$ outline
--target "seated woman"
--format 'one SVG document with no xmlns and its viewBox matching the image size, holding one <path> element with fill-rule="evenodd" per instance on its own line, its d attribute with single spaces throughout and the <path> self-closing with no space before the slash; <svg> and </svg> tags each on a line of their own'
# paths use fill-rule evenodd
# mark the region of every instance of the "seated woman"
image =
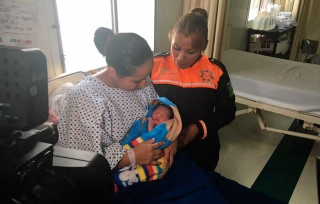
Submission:
<svg viewBox="0 0 320 204">
<path fill-rule="evenodd" d="M 158 97 L 148 76 L 153 66 L 153 54 L 146 41 L 138 35 L 133 33 L 125 33 L 113 34 L 111 30 L 107 30 L 109 34 L 104 36 L 105 44 L 98 44 L 99 50 L 105 51 L 106 60 L 108 65 L 107 69 L 93 76 L 88 76 L 78 83 L 67 98 L 67 104 L 60 118 L 60 122 L 58 126 L 59 134 L 59 145 L 64 147 L 96 152 L 104 156 L 113 170 L 132 164 L 160 166 L 158 159 L 164 156 L 163 152 L 157 149 L 165 142 L 157 142 L 153 139 L 143 142 L 133 147 L 132 151 L 126 150 L 121 144 L 126 134 L 135 121 L 147 114 L 149 101 Z M 140 182 L 118 191 L 115 195 L 117 203 L 193 203 L 197 202 L 212 203 L 277 203 L 279 202 L 260 193 L 251 190 L 225 178 L 214 172 L 209 173 L 199 168 L 182 154 L 176 154 L 174 163 L 163 178 L 149 182 Z M 129 157 L 136 159 L 130 162 Z"/>
<path fill-rule="evenodd" d="M 110 34 L 109 41 L 103 45 L 102 51 L 105 51 L 106 59 L 108 66 L 104 71 L 100 72 L 93 76 L 89 76 L 85 78 L 74 87 L 67 99 L 65 110 L 60 116 L 59 131 L 59 145 L 65 147 L 90 151 L 99 153 L 105 156 L 109 163 L 112 169 L 130 165 L 129 154 L 121 144 L 121 142 L 133 123 L 139 118 L 146 115 L 148 104 L 151 100 L 158 97 L 148 76 L 153 66 L 153 54 L 145 39 L 134 33 L 121 33 L 114 35 L 111 30 L 108 30 Z M 164 143 L 154 143 L 154 138 L 135 146 L 131 154 L 135 154 L 136 164 L 143 165 L 151 164 L 156 165 L 160 164 L 154 160 L 163 156 L 162 150 L 155 150 Z"/>
</svg>

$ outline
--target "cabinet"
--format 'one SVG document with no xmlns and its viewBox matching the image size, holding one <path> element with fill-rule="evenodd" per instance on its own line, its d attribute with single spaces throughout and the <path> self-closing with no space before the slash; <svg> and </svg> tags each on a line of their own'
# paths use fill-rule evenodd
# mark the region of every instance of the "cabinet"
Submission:
<svg viewBox="0 0 320 204">
<path fill-rule="evenodd" d="M 268 31 L 261 30 L 257 30 L 250 28 L 247 31 L 247 38 L 246 51 L 269 56 L 286 59 L 289 59 L 290 55 L 291 44 L 293 40 L 295 29 L 294 25 L 285 29 L 275 29 Z"/>
</svg>

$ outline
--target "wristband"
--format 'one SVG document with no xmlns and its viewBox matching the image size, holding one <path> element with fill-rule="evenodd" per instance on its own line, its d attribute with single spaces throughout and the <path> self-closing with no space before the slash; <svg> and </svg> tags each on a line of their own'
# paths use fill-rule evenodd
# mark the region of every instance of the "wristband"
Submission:
<svg viewBox="0 0 320 204">
<path fill-rule="evenodd" d="M 127 150 L 127 151 L 129 159 L 130 162 L 132 167 L 135 168 L 136 164 L 136 160 L 134 150 L 132 149 L 131 149 Z"/>
</svg>

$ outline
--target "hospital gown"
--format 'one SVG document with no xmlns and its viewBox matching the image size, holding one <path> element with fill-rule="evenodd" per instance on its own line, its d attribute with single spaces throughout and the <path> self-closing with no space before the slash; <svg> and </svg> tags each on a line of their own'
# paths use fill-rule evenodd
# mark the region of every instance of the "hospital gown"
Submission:
<svg viewBox="0 0 320 204">
<path fill-rule="evenodd" d="M 58 145 L 63 147 L 77 149 L 94 152 L 104 155 L 108 161 L 111 168 L 113 169 L 123 157 L 126 151 L 120 143 L 134 122 L 139 118 L 147 114 L 147 110 L 148 102 L 154 98 L 158 97 L 149 78 L 147 78 L 147 86 L 133 91 L 126 91 L 116 88 L 111 88 L 99 79 L 91 76 L 88 76 L 75 86 L 67 99 L 67 105 L 61 115 L 58 127 L 59 135 Z"/>
</svg>

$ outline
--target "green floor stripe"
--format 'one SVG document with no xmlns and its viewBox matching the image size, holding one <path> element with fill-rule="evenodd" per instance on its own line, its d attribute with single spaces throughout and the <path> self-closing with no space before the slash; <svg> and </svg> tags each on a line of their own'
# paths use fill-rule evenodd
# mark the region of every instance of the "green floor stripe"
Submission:
<svg viewBox="0 0 320 204">
<path fill-rule="evenodd" d="M 285 135 L 284 136 L 265 166 L 254 183 L 251 188 L 258 191 L 262 192 L 270 196 L 278 199 L 286 203 L 288 203 L 291 197 L 307 160 L 312 148 L 314 144 L 314 140 L 312 140 Z M 296 129 L 296 132 L 311 133 L 301 128 L 296 128 L 296 121 L 294 121 L 288 130 L 292 130 Z"/>
</svg>

